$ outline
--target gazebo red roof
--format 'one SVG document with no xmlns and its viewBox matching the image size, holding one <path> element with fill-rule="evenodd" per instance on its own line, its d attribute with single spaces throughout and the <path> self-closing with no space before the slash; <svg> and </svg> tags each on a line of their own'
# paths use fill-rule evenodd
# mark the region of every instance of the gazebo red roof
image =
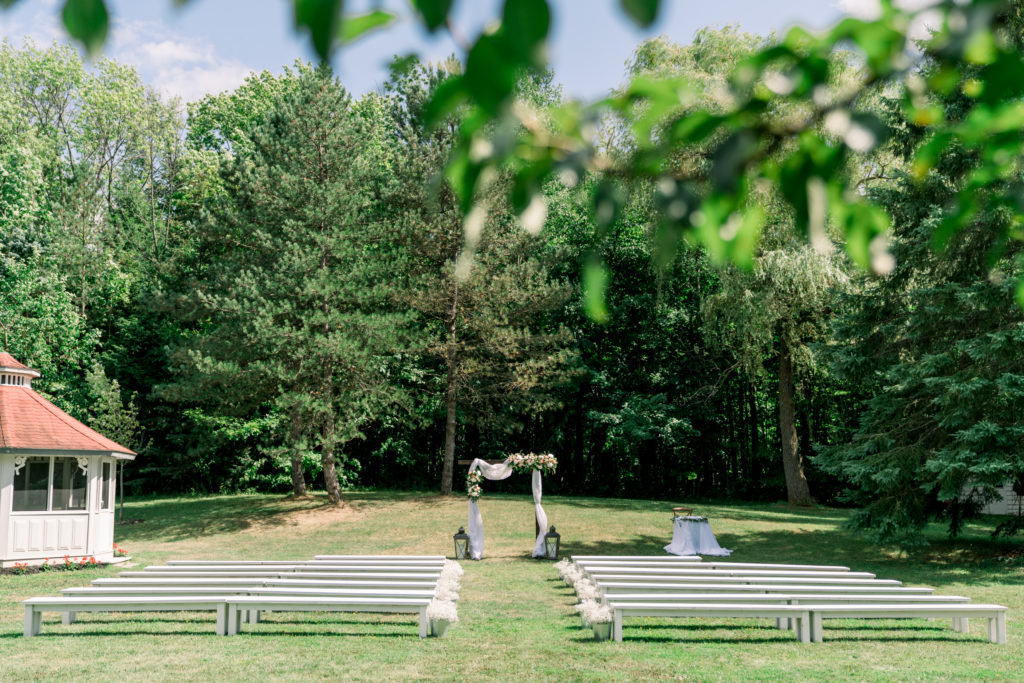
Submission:
<svg viewBox="0 0 1024 683">
<path fill-rule="evenodd" d="M 0 449 L 119 453 L 132 456 L 136 455 L 133 451 L 96 432 L 61 410 L 34 391 L 29 385 L 9 385 L 0 385 Z M 39 374 L 15 360 L 8 352 L 0 352 L 0 368 L 15 368 L 37 376 Z"/>
<path fill-rule="evenodd" d="M 29 368 L 18 361 L 8 352 L 2 351 L 0 354 L 0 367 L 6 368 L 27 369 Z"/>
</svg>

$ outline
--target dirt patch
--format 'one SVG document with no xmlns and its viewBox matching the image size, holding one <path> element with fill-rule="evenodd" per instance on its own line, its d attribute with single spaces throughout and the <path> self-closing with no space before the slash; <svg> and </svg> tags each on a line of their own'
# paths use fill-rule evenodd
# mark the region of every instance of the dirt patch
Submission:
<svg viewBox="0 0 1024 683">
<path fill-rule="evenodd" d="M 243 533 L 261 533 L 271 528 L 290 527 L 301 529 L 319 528 L 336 523 L 354 521 L 365 517 L 365 512 L 353 508 L 347 505 L 338 506 L 328 505 L 323 505 L 313 508 L 293 510 L 272 515 L 265 518 L 254 517 Z"/>
</svg>

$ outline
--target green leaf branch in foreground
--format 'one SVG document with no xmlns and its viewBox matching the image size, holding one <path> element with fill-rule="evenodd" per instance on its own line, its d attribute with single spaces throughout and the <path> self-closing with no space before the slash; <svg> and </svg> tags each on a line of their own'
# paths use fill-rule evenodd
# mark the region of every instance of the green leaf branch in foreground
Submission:
<svg viewBox="0 0 1024 683">
<path fill-rule="evenodd" d="M 933 8 L 943 19 L 929 39 L 916 42 L 909 32 L 917 15 L 883 2 L 878 20 L 847 19 L 817 36 L 799 27 L 737 62 L 722 87 L 723 107 L 708 107 L 699 83 L 682 76 L 639 75 L 619 93 L 591 105 L 569 103 L 542 118 L 516 98 L 511 82 L 516 69 L 530 68 L 531 38 L 518 38 L 517 48 L 499 53 L 498 46 L 508 44 L 510 3 L 505 4 L 505 24 L 482 37 L 469 49 L 465 73 L 439 88 L 427 112 L 437 118 L 459 106 L 469 106 L 448 175 L 468 214 L 487 191 L 500 169 L 513 168 L 512 201 L 519 212 L 535 203 L 548 180 L 597 173 L 612 180 L 651 178 L 664 196 L 662 220 L 672 229 L 703 245 L 716 260 L 748 265 L 757 246 L 755 221 L 745 220 L 760 183 L 772 184 L 791 206 L 797 226 L 814 243 L 832 229 L 844 239 L 849 256 L 862 267 L 884 272 L 893 264 L 885 248 L 890 218 L 855 186 L 844 169 L 869 162 L 886 131 L 877 118 L 859 107 L 865 93 L 881 88 L 933 137 L 916 159 L 916 174 L 927 175 L 937 151 L 955 142 L 982 160 L 964 184 L 952 190 L 949 215 L 936 234 L 940 243 L 978 214 L 978 189 L 1017 172 L 1023 151 L 1019 131 L 1024 124 L 1021 81 L 1008 75 L 1024 71 L 1024 62 L 1009 33 L 1018 4 L 980 0 L 962 4 L 947 2 Z M 597 125 L 611 116 L 621 120 L 636 144 L 630 155 L 610 157 L 600 143 Z M 977 104 L 963 120 L 948 116 L 936 97 L 960 89 Z M 700 164 L 687 168 L 669 163 L 688 145 L 708 148 Z M 988 200 L 1014 210 L 1011 235 L 1018 236 L 1021 210 L 1015 194 L 993 194 Z M 836 59 L 845 59 L 846 79 L 832 78 Z M 605 210 L 595 195 L 595 216 Z M 487 79 L 478 78 L 483 69 L 497 75 Z M 541 41 L 545 35 L 538 29 L 532 38 Z"/>
</svg>

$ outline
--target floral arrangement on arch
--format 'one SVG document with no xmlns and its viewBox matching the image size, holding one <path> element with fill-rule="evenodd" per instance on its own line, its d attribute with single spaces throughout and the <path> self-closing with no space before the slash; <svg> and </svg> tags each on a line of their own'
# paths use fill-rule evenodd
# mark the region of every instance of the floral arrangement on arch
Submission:
<svg viewBox="0 0 1024 683">
<path fill-rule="evenodd" d="M 553 473 L 557 467 L 557 460 L 553 454 L 516 453 L 509 456 L 507 459 L 509 465 L 515 472 L 527 472 L 535 470 L 539 470 L 543 473 Z"/>
<path fill-rule="evenodd" d="M 481 484 L 483 480 L 483 474 L 478 470 L 473 470 L 467 474 L 467 497 L 471 500 L 478 500 L 482 494 L 482 489 Z"/>
<path fill-rule="evenodd" d="M 557 467 L 557 460 L 553 454 L 517 453 L 508 456 L 506 461 L 512 470 L 519 473 L 537 470 L 543 473 L 553 473 Z M 470 500 L 478 501 L 482 494 L 483 474 L 478 470 L 473 470 L 467 474 L 467 496 Z"/>
</svg>

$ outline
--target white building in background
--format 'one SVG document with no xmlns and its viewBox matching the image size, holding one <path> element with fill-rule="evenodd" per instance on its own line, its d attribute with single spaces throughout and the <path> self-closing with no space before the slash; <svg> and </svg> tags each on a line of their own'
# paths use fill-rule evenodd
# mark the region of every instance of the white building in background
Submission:
<svg viewBox="0 0 1024 683">
<path fill-rule="evenodd" d="M 45 560 L 62 561 L 65 555 L 74 560 L 91 557 L 102 563 L 114 560 L 114 508 L 117 461 L 134 460 L 136 453 L 94 431 L 58 408 L 33 390 L 32 381 L 40 376 L 39 372 L 24 365 L 5 351 L 0 353 L 0 567 L 9 567 L 16 563 L 41 564 Z"/>
</svg>

